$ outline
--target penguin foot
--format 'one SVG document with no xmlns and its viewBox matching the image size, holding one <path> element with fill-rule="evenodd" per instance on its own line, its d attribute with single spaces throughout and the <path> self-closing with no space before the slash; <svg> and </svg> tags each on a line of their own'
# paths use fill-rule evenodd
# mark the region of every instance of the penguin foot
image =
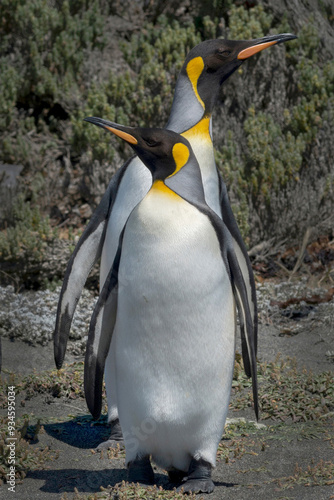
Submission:
<svg viewBox="0 0 334 500">
<path fill-rule="evenodd" d="M 149 456 L 142 457 L 138 457 L 133 461 L 128 463 L 128 482 L 135 483 L 140 483 L 150 485 L 154 484 L 154 473 L 150 461 Z"/>
<path fill-rule="evenodd" d="M 215 486 L 214 485 L 213 481 L 211 479 L 207 480 L 204 480 L 195 479 L 191 480 L 187 480 L 180 486 L 175 490 L 178 492 L 182 492 L 186 494 L 189 493 L 197 494 L 198 493 L 209 493 L 213 492 Z"/>
<path fill-rule="evenodd" d="M 183 490 L 184 493 L 211 493 L 214 489 L 214 484 L 211 478 L 211 471 L 212 467 L 209 463 L 202 459 L 197 460 L 193 458 L 191 461 L 189 468 L 188 475 L 184 478 L 182 483 L 176 491 L 180 492 Z"/>
<path fill-rule="evenodd" d="M 111 433 L 107 441 L 102 442 L 97 446 L 97 450 L 100 451 L 111 448 L 115 448 L 118 446 L 123 449 L 125 447 L 123 437 L 122 431 L 120 426 L 119 419 L 117 418 L 111 422 Z"/>
<path fill-rule="evenodd" d="M 178 469 L 174 469 L 167 471 L 168 473 L 169 482 L 172 483 L 181 483 L 183 479 L 186 475 L 187 473 Z"/>
</svg>

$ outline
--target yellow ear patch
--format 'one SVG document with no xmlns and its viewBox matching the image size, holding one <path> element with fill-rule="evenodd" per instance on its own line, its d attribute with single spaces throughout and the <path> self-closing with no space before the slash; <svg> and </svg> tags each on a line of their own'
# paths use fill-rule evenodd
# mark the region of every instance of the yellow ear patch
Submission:
<svg viewBox="0 0 334 500">
<path fill-rule="evenodd" d="M 201 57 L 197 57 L 189 61 L 186 68 L 187 74 L 192 86 L 197 99 L 203 108 L 204 109 L 206 108 L 205 107 L 204 103 L 198 93 L 197 86 L 198 79 L 200 76 L 204 68 L 204 62 L 202 58 Z"/>
<path fill-rule="evenodd" d="M 176 168 L 174 172 L 169 177 L 176 174 L 187 162 L 189 158 L 190 154 L 188 147 L 185 144 L 181 143 L 176 143 L 173 147 L 172 152 L 174 160 L 176 164 Z"/>
</svg>

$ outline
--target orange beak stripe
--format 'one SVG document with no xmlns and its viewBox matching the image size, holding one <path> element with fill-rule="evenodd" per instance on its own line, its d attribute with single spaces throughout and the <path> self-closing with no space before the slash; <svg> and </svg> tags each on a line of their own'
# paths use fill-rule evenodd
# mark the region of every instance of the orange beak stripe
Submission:
<svg viewBox="0 0 334 500">
<path fill-rule="evenodd" d="M 129 134 L 120 130 L 111 127 L 105 126 L 103 127 L 105 128 L 124 140 L 129 143 L 134 145 L 138 144 L 138 142 L 136 138 Z"/>
<path fill-rule="evenodd" d="M 246 59 L 259 52 L 277 43 L 277 41 L 270 41 L 272 42 L 268 42 L 252 46 L 245 49 L 240 52 L 237 57 L 238 59 L 242 60 Z"/>
</svg>

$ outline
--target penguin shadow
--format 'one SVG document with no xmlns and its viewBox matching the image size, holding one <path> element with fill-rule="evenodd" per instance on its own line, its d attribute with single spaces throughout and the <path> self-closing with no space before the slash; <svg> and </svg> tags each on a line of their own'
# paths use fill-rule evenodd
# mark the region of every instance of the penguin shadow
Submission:
<svg viewBox="0 0 334 500">
<path fill-rule="evenodd" d="M 100 488 L 114 487 L 116 484 L 127 480 L 127 473 L 126 469 L 114 468 L 102 469 L 98 470 L 82 468 L 81 469 L 79 463 L 77 468 L 54 469 L 29 471 L 26 477 L 35 480 L 44 481 L 44 485 L 39 488 L 40 492 L 61 494 L 68 493 L 74 493 L 76 489 L 80 493 L 95 493 L 100 492 Z"/>
<path fill-rule="evenodd" d="M 60 441 L 66 445 L 78 449 L 77 458 L 72 460 L 68 456 L 67 460 L 71 463 L 72 467 L 60 469 L 36 470 L 28 472 L 27 477 L 31 479 L 43 481 L 45 483 L 39 490 L 43 492 L 54 493 L 73 493 L 76 488 L 79 492 L 86 493 L 96 493 L 100 491 L 101 486 L 105 488 L 109 486 L 114 487 L 118 482 L 127 481 L 127 470 L 125 467 L 121 468 L 115 468 L 114 464 L 110 463 L 110 467 L 99 470 L 101 454 L 97 453 L 90 458 L 91 468 L 84 468 L 80 467 L 83 461 L 79 450 L 84 450 L 93 449 L 104 440 L 108 439 L 110 432 L 110 426 L 107 421 L 107 416 L 102 416 L 98 421 L 94 421 L 90 415 L 83 415 L 64 422 L 49 423 L 43 425 L 46 434 L 51 437 L 56 441 Z M 171 485 L 168 481 L 167 474 L 160 473 L 155 470 L 155 476 L 156 484 L 167 490 L 172 489 L 176 485 Z M 60 457 L 66 455 L 73 457 L 73 450 L 68 453 L 62 449 Z M 77 460 L 78 468 L 73 467 L 74 460 Z M 57 444 L 53 442 L 52 449 L 57 448 Z M 122 465 L 124 464 L 124 458 L 120 457 Z M 105 452 L 103 457 L 107 458 Z"/>
<path fill-rule="evenodd" d="M 53 438 L 66 444 L 77 448 L 86 449 L 96 448 L 98 444 L 107 439 L 110 434 L 110 427 L 107 422 L 107 417 L 101 417 L 98 421 L 94 421 L 90 415 L 85 415 L 76 417 L 69 421 L 44 424 L 44 429 L 47 434 Z"/>
<path fill-rule="evenodd" d="M 74 468 L 54 469 L 29 471 L 26 477 L 35 480 L 44 481 L 44 485 L 38 490 L 47 493 L 56 493 L 60 494 L 69 493 L 74 493 L 76 489 L 80 493 L 97 493 L 101 491 L 101 487 L 106 488 L 115 486 L 123 481 L 127 482 L 127 470 L 125 469 L 111 467 L 99 470 Z M 157 487 L 161 487 L 166 491 L 171 491 L 179 485 L 173 484 L 168 481 L 167 474 L 159 473 L 155 472 L 155 483 Z M 227 488 L 236 486 L 238 484 L 214 481 L 216 488 L 219 487 Z"/>
<path fill-rule="evenodd" d="M 45 493 L 69 494 L 77 491 L 80 493 L 96 493 L 100 492 L 102 488 L 114 487 L 123 481 L 127 482 L 127 469 L 112 468 L 96 470 L 92 469 L 68 468 L 64 469 L 54 469 L 29 471 L 26 477 L 35 480 L 44 481 L 44 485 L 38 490 Z M 155 472 L 155 484 L 159 489 L 160 485 L 166 491 L 171 491 L 179 485 L 170 483 L 166 474 Z M 215 486 L 227 488 L 237 486 L 232 483 L 226 483 L 215 481 Z"/>
<path fill-rule="evenodd" d="M 107 439 L 110 434 L 110 427 L 107 422 L 107 416 L 102 416 L 98 421 L 94 421 L 90 415 L 81 415 L 64 422 L 48 423 L 43 425 L 46 434 L 56 441 L 63 443 L 65 447 L 59 445 L 60 455 L 58 461 L 64 468 L 49 468 L 45 470 L 34 470 L 27 473 L 27 478 L 45 482 L 40 488 L 40 492 L 61 494 L 72 493 L 76 490 L 82 493 L 96 493 L 100 491 L 100 487 L 114 486 L 118 483 L 127 480 L 127 470 L 121 467 L 117 468 L 112 466 L 105 468 L 98 468 L 106 465 L 106 461 L 100 462 L 101 454 L 97 453 L 91 457 L 82 451 L 96 448 L 98 444 Z M 52 448 L 57 450 L 57 442 L 52 442 Z M 69 464 L 68 468 L 65 463 Z"/>
</svg>

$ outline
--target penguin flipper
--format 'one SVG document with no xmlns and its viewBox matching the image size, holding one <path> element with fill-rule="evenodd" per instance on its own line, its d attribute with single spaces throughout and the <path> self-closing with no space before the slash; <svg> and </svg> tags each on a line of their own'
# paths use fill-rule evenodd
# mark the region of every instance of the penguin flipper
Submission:
<svg viewBox="0 0 334 500">
<path fill-rule="evenodd" d="M 243 273 L 240 267 L 234 247 L 232 235 L 222 219 L 206 205 L 202 205 L 193 203 L 197 208 L 208 216 L 216 232 L 220 246 L 222 259 L 228 272 L 233 292 L 237 307 L 242 338 L 242 346 L 243 356 L 246 374 L 252 377 L 252 382 L 254 405 L 257 420 L 259 415 L 258 406 L 257 370 L 256 365 L 256 333 L 250 308 L 249 299 Z"/>
<path fill-rule="evenodd" d="M 218 171 L 220 192 L 220 202 L 223 220 L 232 237 L 234 250 L 236 255 L 246 288 L 248 302 L 253 324 L 253 331 L 255 354 L 256 356 L 257 350 L 258 323 L 256 291 L 254 275 L 248 254 L 237 223 L 231 208 L 227 192 L 226 186 L 219 172 Z M 241 331 L 242 353 L 246 375 L 249 377 L 251 376 L 251 371 L 249 362 L 246 335 L 243 325 L 241 327 Z M 240 320 L 240 325 L 243 323 Z"/>
<path fill-rule="evenodd" d="M 252 379 L 253 396 L 255 413 L 257 420 L 259 415 L 258 404 L 257 370 L 256 363 L 256 342 L 255 331 L 249 305 L 249 299 L 244 278 L 237 259 L 234 249 L 232 247 L 227 250 L 227 258 L 231 275 L 231 281 L 235 299 L 237 304 L 239 318 L 242 337 L 242 347 L 245 369 L 246 373 L 249 372 Z"/>
<path fill-rule="evenodd" d="M 117 305 L 118 279 L 118 272 L 121 253 L 121 245 L 124 229 L 120 237 L 120 243 L 115 258 L 97 302 L 92 316 L 89 331 L 85 357 L 84 376 L 84 386 L 85 396 L 88 408 L 94 419 L 99 419 L 102 407 L 102 387 L 105 362 L 110 346 L 116 319 Z"/>
<path fill-rule="evenodd" d="M 92 268 L 101 255 L 105 236 L 107 220 L 115 198 L 119 184 L 121 180 L 125 170 L 129 163 L 129 160 L 122 168 L 117 171 L 112 178 L 106 191 L 100 203 L 83 233 L 68 263 L 59 299 L 57 311 L 56 322 L 54 334 L 54 356 L 57 369 L 62 367 L 71 325 L 74 313 L 85 283 Z"/>
</svg>

